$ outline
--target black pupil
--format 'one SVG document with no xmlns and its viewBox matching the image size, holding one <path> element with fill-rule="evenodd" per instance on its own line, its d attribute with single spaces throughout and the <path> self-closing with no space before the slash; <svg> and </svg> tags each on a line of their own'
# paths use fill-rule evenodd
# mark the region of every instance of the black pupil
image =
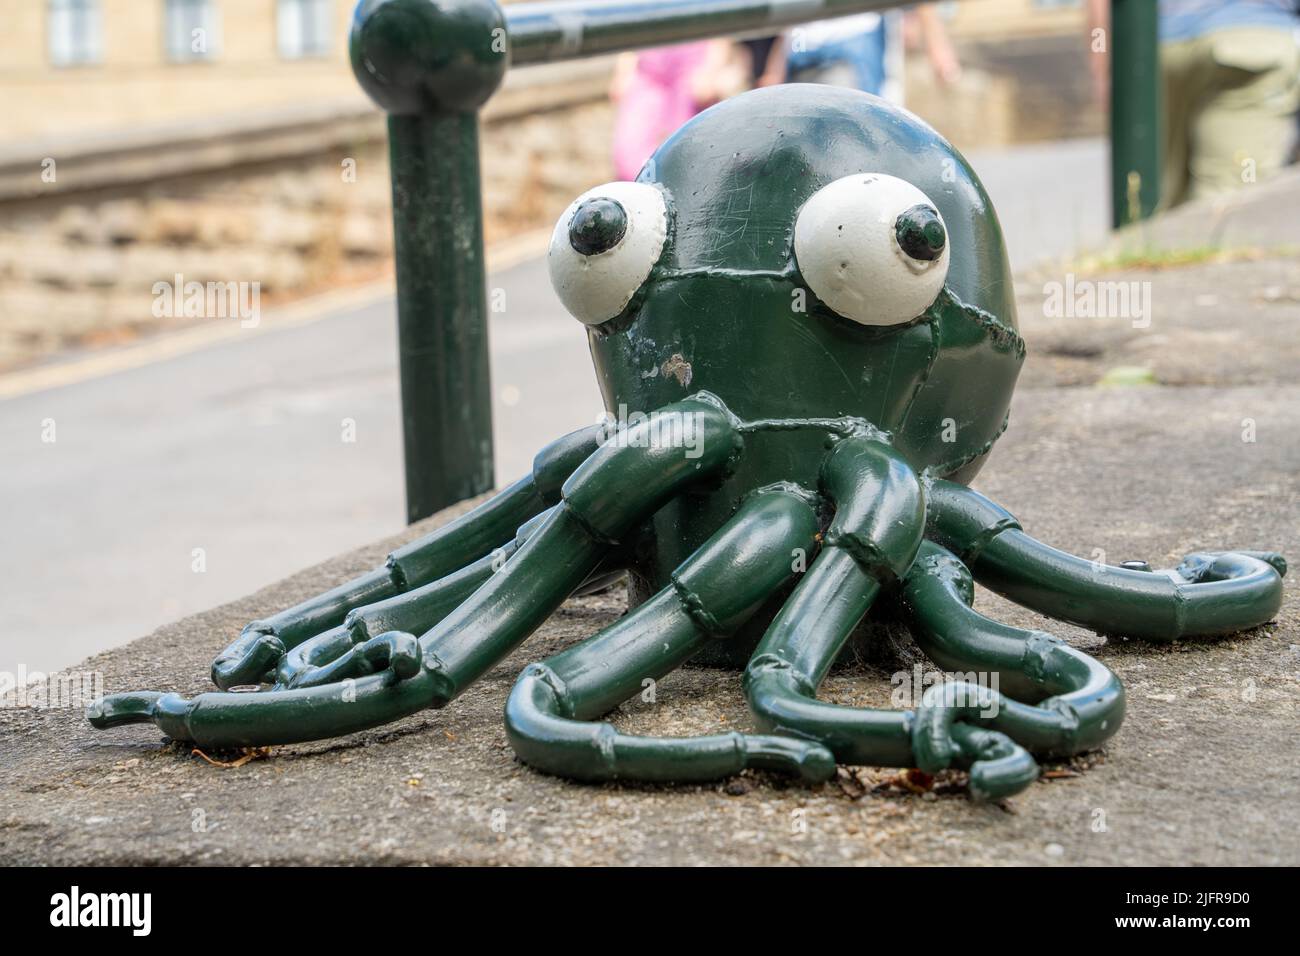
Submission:
<svg viewBox="0 0 1300 956">
<path fill-rule="evenodd" d="M 627 230 L 627 217 L 623 206 L 615 200 L 604 198 L 592 198 L 581 203 L 573 215 L 569 229 L 570 244 L 575 251 L 584 256 L 596 255 L 612 248 L 620 242 Z"/>
<path fill-rule="evenodd" d="M 896 220 L 896 237 L 900 248 L 913 259 L 925 261 L 932 261 L 941 255 L 946 243 L 946 234 L 936 210 L 928 205 L 918 204 L 901 213 Z"/>
</svg>

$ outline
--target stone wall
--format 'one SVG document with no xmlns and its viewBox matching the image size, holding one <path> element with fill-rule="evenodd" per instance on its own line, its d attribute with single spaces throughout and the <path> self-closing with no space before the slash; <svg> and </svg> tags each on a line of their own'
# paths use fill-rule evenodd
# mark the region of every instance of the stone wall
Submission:
<svg viewBox="0 0 1300 956">
<path fill-rule="evenodd" d="M 353 144 L 334 143 L 297 155 L 87 189 L 68 188 L 4 201 L 0 225 L 0 368 L 21 365 L 66 348 L 122 342 L 165 326 L 179 326 L 203 320 L 155 316 L 153 284 L 176 281 L 259 283 L 262 308 L 288 298 L 383 276 L 391 271 L 392 236 L 386 146 L 381 118 Z M 497 116 L 484 122 L 482 137 L 487 241 L 549 225 L 575 194 L 612 176 L 608 155 L 610 107 L 598 98 L 602 85 L 588 84 L 588 94 L 534 111 Z"/>
</svg>

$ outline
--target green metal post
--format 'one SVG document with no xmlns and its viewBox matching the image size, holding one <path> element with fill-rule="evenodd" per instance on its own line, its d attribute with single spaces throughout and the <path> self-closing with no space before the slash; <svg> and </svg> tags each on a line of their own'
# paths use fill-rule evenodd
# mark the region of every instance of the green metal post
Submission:
<svg viewBox="0 0 1300 956">
<path fill-rule="evenodd" d="M 1112 0 L 1110 33 L 1112 213 L 1113 224 L 1118 227 L 1149 216 L 1159 202 L 1161 150 L 1161 102 L 1158 39 L 1158 14 L 1156 0 Z"/>
<path fill-rule="evenodd" d="M 493 0 L 363 0 L 356 9 L 350 39 L 351 64 L 362 87 L 388 114 L 397 282 L 397 302 L 408 521 L 413 522 L 458 501 L 490 490 L 494 479 L 477 111 L 499 86 L 507 66 L 503 17 Z"/>
</svg>

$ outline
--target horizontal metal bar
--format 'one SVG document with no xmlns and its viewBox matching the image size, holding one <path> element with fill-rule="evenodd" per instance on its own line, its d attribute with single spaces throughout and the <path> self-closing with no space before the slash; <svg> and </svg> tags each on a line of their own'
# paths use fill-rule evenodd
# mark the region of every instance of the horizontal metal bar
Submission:
<svg viewBox="0 0 1300 956">
<path fill-rule="evenodd" d="M 552 2 L 510 4 L 504 7 L 511 62 L 520 65 L 579 58 L 655 46 L 769 29 L 774 31 L 800 23 L 904 6 L 908 0 L 563 0 Z"/>
</svg>

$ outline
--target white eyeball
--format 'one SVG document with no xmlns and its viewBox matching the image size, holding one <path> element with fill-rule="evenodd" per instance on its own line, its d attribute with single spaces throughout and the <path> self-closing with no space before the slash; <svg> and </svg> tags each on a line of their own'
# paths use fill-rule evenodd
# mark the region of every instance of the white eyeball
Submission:
<svg viewBox="0 0 1300 956">
<path fill-rule="evenodd" d="M 577 320 L 595 326 L 621 313 L 645 280 L 662 252 L 667 234 L 667 206 L 662 192 L 653 185 L 630 182 L 615 182 L 589 190 L 572 203 L 558 221 L 550 243 L 548 261 L 551 283 L 564 306 Z"/>
<path fill-rule="evenodd" d="M 795 256 L 800 272 L 812 291 L 837 314 L 864 325 L 887 326 L 912 321 L 933 303 L 943 286 L 949 263 L 947 229 L 935 205 L 921 190 L 901 179 L 884 174 L 864 173 L 845 177 L 828 184 L 808 199 L 798 214 L 794 235 Z"/>
</svg>

